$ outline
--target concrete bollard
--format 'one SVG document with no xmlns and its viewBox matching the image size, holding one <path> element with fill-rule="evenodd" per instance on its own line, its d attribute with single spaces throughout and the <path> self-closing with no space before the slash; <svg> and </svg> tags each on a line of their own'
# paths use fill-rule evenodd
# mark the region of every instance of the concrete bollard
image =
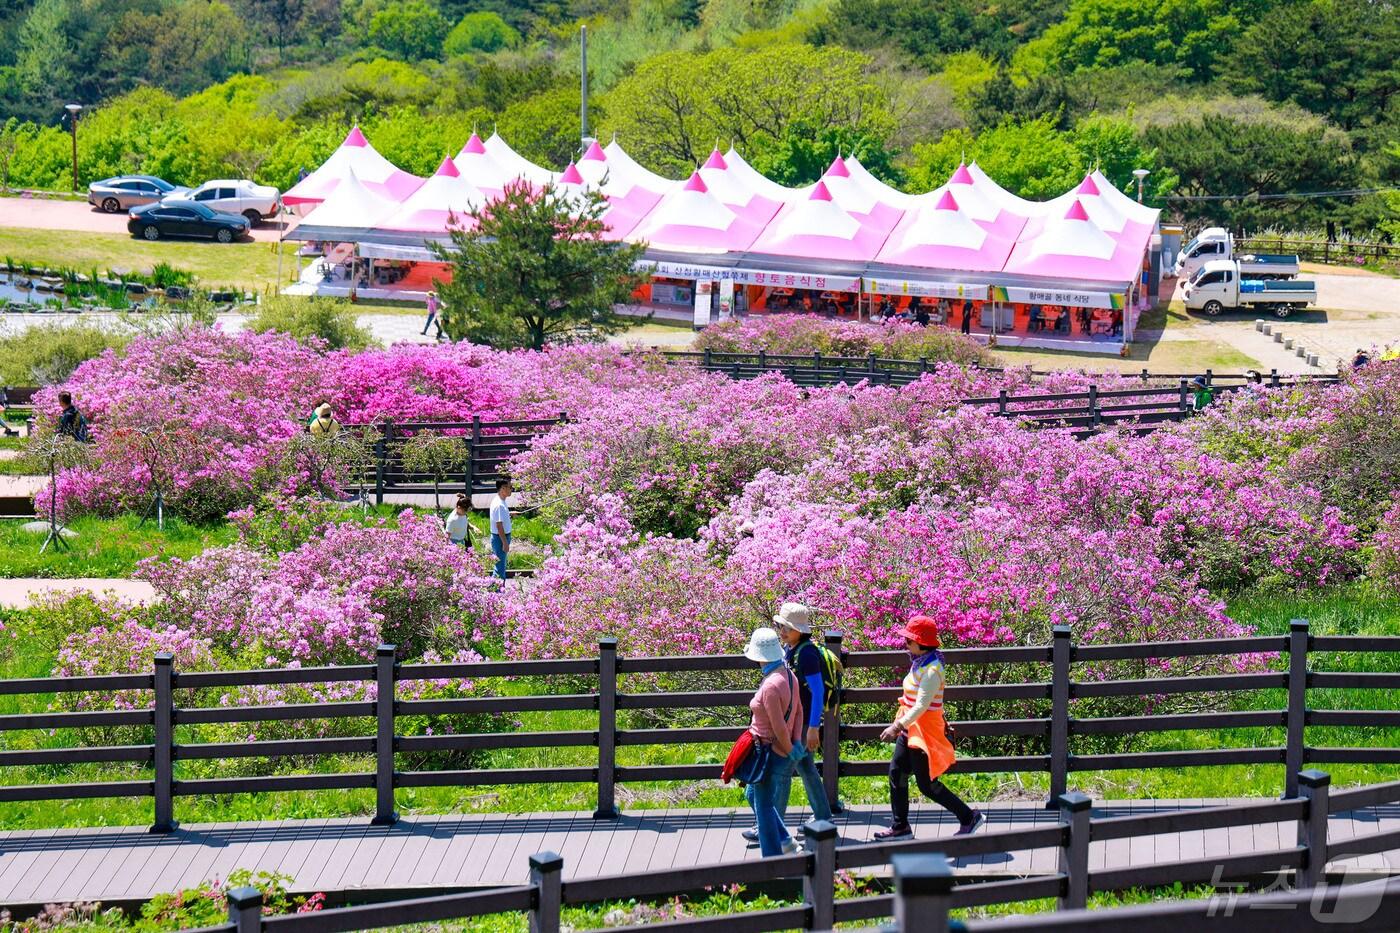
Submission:
<svg viewBox="0 0 1400 933">
<path fill-rule="evenodd" d="M 1267 333 L 1267 327 L 1266 322 L 1262 319 L 1255 319 L 1255 328 L 1257 332 L 1262 332 Z"/>
<path fill-rule="evenodd" d="M 1316 368 L 1319 364 L 1319 357 L 1315 354 L 1310 354 L 1306 360 L 1308 366 Z"/>
<path fill-rule="evenodd" d="M 1300 358 L 1306 359 L 1307 355 L 1306 347 L 1299 345 L 1296 349 L 1296 355 Z"/>
<path fill-rule="evenodd" d="M 1293 338 L 1288 338 L 1283 341 L 1285 350 L 1290 350 L 1294 349 L 1295 342 Z"/>
<path fill-rule="evenodd" d="M 1276 343 L 1283 343 L 1283 336 L 1281 332 L 1277 332 L 1273 334 L 1273 341 Z"/>
<path fill-rule="evenodd" d="M 1272 335 L 1272 324 L 1265 321 L 1262 325 L 1262 333 L 1267 336 Z"/>
</svg>

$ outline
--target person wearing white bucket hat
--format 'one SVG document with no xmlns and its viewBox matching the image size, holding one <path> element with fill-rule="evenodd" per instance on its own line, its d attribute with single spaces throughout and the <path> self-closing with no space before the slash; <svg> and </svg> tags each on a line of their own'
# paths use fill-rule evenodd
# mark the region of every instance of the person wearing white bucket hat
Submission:
<svg viewBox="0 0 1400 933">
<path fill-rule="evenodd" d="M 792 771 L 779 776 L 775 795 L 778 814 L 785 823 L 791 792 L 793 770 L 801 779 L 815 820 L 832 820 L 832 810 L 812 753 L 820 746 L 820 729 L 827 701 L 827 692 L 823 675 L 825 662 L 820 649 L 812 642 L 811 610 L 801 603 L 784 602 L 773 619 L 783 646 L 784 662 L 797 677 L 802 708 L 806 713 L 806 729 L 805 742 L 799 740 L 794 750 Z M 753 841 L 758 839 L 758 826 L 743 831 L 744 838 Z"/>
<path fill-rule="evenodd" d="M 771 764 L 763 778 L 745 786 L 745 796 L 755 816 L 761 853 L 766 857 L 796 851 L 797 846 L 784 825 L 778 810 L 777 792 L 782 780 L 790 783 L 795 754 L 800 750 L 803 718 L 800 695 L 796 679 L 785 666 L 782 642 L 775 629 L 764 627 L 754 631 L 744 652 L 745 657 L 761 665 L 763 679 L 749 704 L 752 715 L 750 729 L 756 741 L 770 745 L 773 751 Z"/>
</svg>

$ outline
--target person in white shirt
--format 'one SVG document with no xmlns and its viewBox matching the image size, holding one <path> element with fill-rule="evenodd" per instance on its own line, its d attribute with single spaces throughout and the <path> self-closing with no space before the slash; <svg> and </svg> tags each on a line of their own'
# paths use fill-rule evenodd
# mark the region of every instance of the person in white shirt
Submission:
<svg viewBox="0 0 1400 933">
<path fill-rule="evenodd" d="M 496 558 L 494 575 L 504 581 L 507 575 L 507 563 L 511 542 L 512 520 L 507 502 L 513 491 L 509 479 L 497 479 L 497 493 L 490 502 L 489 517 L 492 551 Z"/>
<path fill-rule="evenodd" d="M 447 517 L 444 523 L 444 529 L 452 543 L 470 549 L 471 543 L 471 525 L 468 517 L 470 509 L 470 501 L 466 494 L 458 494 L 455 507 Z"/>
</svg>

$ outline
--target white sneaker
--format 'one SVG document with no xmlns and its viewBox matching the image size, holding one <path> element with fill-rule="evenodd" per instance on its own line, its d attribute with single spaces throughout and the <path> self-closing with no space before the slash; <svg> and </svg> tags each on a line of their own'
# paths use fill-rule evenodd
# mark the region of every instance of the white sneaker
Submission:
<svg viewBox="0 0 1400 933">
<path fill-rule="evenodd" d="M 793 854 L 799 851 L 799 843 L 794 839 L 790 838 L 783 843 L 782 848 L 783 854 Z"/>
<path fill-rule="evenodd" d="M 757 827 L 752 827 L 742 831 L 741 836 L 746 840 L 752 842 L 757 842 L 759 839 L 759 833 Z"/>
</svg>

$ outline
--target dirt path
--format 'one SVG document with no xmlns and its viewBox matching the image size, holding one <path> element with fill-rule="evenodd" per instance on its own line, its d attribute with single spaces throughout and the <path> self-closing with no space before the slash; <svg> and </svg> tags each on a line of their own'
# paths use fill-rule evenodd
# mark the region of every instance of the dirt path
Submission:
<svg viewBox="0 0 1400 933">
<path fill-rule="evenodd" d="M 36 598 L 49 593 L 70 594 L 88 593 L 97 594 L 108 594 L 139 603 L 149 603 L 156 598 L 155 589 L 147 582 L 117 578 L 80 578 L 58 579 L 36 578 L 9 578 L 0 580 L 0 607 L 21 609 L 29 606 Z"/>
</svg>

